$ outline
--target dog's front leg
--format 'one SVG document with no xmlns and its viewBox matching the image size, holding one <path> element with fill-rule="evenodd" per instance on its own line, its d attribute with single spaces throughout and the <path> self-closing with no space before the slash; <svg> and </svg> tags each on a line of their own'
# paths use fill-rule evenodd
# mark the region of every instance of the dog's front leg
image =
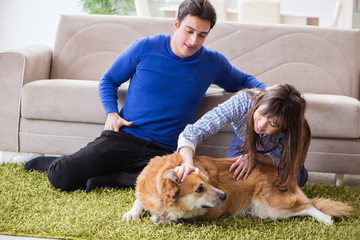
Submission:
<svg viewBox="0 0 360 240">
<path fill-rule="evenodd" d="M 198 216 L 197 219 L 205 220 L 212 219 L 216 219 L 220 217 L 224 214 L 224 211 L 219 207 L 215 208 L 209 208 L 207 212 L 203 215 L 202 216 Z"/>
<path fill-rule="evenodd" d="M 139 219 L 144 209 L 141 203 L 138 199 L 136 199 L 132 207 L 129 211 L 124 214 L 122 219 L 125 220 L 134 220 Z"/>
<path fill-rule="evenodd" d="M 160 214 L 152 214 L 151 218 L 150 218 L 153 223 L 163 225 L 167 225 L 173 223 L 182 223 L 182 220 L 180 219 L 174 218 L 168 215 L 166 216 L 164 216 Z"/>
</svg>

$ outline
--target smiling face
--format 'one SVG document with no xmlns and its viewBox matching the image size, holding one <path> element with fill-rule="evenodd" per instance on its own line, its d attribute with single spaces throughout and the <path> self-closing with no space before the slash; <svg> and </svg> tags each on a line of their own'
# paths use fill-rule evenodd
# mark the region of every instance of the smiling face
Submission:
<svg viewBox="0 0 360 240">
<path fill-rule="evenodd" d="M 266 107 L 266 105 L 260 105 L 254 113 L 253 117 L 254 121 L 254 131 L 258 134 L 273 134 L 278 130 L 281 128 L 276 124 L 276 120 L 278 120 L 274 117 L 269 119 L 268 117 L 262 114 L 263 111 Z"/>
<path fill-rule="evenodd" d="M 210 21 L 201 19 L 195 16 L 187 15 L 180 23 L 177 18 L 174 23 L 174 34 L 171 38 L 171 48 L 174 54 L 181 58 L 189 57 L 196 53 L 200 48 L 204 42 L 210 30 Z"/>
</svg>

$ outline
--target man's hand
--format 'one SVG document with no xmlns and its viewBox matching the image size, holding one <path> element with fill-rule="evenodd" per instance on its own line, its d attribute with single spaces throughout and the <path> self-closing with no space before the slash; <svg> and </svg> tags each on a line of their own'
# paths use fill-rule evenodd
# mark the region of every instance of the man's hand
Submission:
<svg viewBox="0 0 360 240">
<path fill-rule="evenodd" d="M 119 116 L 119 114 L 115 112 L 111 113 L 110 112 L 107 116 L 106 122 L 104 128 L 104 130 L 110 130 L 118 132 L 121 127 L 125 125 L 126 126 L 130 126 L 134 123 L 133 122 L 129 122 Z"/>
<path fill-rule="evenodd" d="M 237 157 L 233 158 L 230 158 L 227 160 L 234 163 L 230 166 L 229 171 L 231 171 L 235 169 L 233 176 L 234 179 L 238 180 L 242 178 L 244 179 L 242 180 L 246 180 L 254 166 L 254 162 L 250 161 L 247 154 Z"/>
</svg>

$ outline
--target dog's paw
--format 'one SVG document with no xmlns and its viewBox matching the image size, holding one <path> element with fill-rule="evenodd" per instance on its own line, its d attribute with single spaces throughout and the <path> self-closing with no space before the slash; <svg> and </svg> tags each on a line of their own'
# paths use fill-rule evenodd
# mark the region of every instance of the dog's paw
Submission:
<svg viewBox="0 0 360 240">
<path fill-rule="evenodd" d="M 153 214 L 150 219 L 151 219 L 152 222 L 156 224 L 165 225 L 170 224 L 172 221 L 166 217 L 163 216 L 159 214 Z"/>
<path fill-rule="evenodd" d="M 172 219 L 172 218 L 168 216 L 168 217 L 163 216 L 159 214 L 153 214 L 150 219 L 153 223 L 162 225 L 166 225 L 174 223 L 184 223 L 180 220 L 182 219 Z"/>
<path fill-rule="evenodd" d="M 122 220 L 125 221 L 131 221 L 140 219 L 140 217 L 142 213 L 143 212 L 135 211 L 132 209 L 130 210 L 124 214 Z"/>
<path fill-rule="evenodd" d="M 122 219 L 125 220 L 129 220 L 131 221 L 136 220 L 140 218 L 142 214 L 144 209 L 141 203 L 138 199 L 136 199 L 132 207 L 129 211 L 124 214 Z"/>
<path fill-rule="evenodd" d="M 154 214 L 150 216 L 152 217 L 150 218 L 153 223 L 158 224 L 164 224 L 165 222 L 165 217 L 162 216 L 158 214 Z"/>
</svg>

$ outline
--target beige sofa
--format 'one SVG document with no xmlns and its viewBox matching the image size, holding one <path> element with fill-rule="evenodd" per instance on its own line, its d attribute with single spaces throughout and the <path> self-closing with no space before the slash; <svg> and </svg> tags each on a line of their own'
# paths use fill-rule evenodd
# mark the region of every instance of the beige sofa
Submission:
<svg viewBox="0 0 360 240">
<path fill-rule="evenodd" d="M 103 129 L 105 114 L 99 99 L 97 87 L 99 78 L 120 52 L 124 50 L 135 39 L 160 33 L 172 34 L 172 19 L 111 16 L 81 15 L 63 15 L 59 23 L 54 49 L 41 45 L 29 46 L 12 51 L 8 51 L 0 53 L 0 133 L 0 150 L 66 155 L 74 152 L 99 135 Z M 271 85 L 278 83 L 291 83 L 304 92 L 308 103 L 307 115 L 313 135 L 306 165 L 310 171 L 337 173 L 360 174 L 360 104 L 359 100 L 360 70 L 360 30 L 343 30 L 313 27 L 282 25 L 243 24 L 235 22 L 219 22 L 211 32 L 205 43 L 207 47 L 220 51 L 238 68 Z M 205 142 L 197 149 L 197 154 L 220 157 L 224 156 L 232 137 L 229 126 Z M 232 95 L 213 86 L 208 92 L 198 112 L 198 117 Z M 126 92 L 126 84 L 119 89 L 119 105 L 123 103 Z"/>
</svg>

